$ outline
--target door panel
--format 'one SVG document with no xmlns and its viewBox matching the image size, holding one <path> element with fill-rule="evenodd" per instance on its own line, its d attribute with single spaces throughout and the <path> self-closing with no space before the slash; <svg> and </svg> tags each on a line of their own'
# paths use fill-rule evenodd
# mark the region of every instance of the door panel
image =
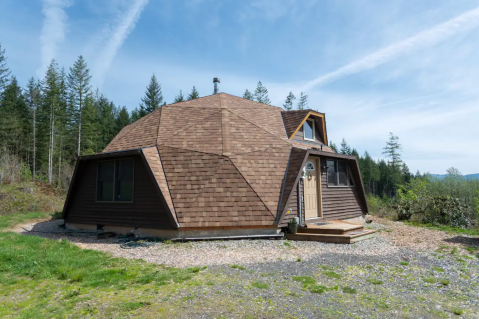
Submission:
<svg viewBox="0 0 479 319">
<path fill-rule="evenodd" d="M 306 175 L 304 179 L 304 191 L 305 213 L 305 217 L 306 219 L 310 218 L 314 218 L 318 217 L 318 209 L 317 205 L 318 201 L 317 176 L 317 167 L 315 159 L 310 159 L 306 165 Z"/>
</svg>

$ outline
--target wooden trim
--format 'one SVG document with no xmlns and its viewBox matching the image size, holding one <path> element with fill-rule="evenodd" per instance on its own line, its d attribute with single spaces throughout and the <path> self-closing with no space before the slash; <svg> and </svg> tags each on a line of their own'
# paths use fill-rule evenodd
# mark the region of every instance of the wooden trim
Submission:
<svg viewBox="0 0 479 319">
<path fill-rule="evenodd" d="M 326 130 L 326 127 L 325 118 L 324 114 L 319 113 L 314 111 L 309 111 L 308 113 L 297 128 L 291 135 L 288 139 L 292 139 L 299 130 L 304 124 L 305 122 L 311 115 L 316 116 L 322 118 L 323 124 L 323 136 L 325 140 L 324 143 L 327 147 L 328 145 Z M 314 127 L 313 129 L 313 136 L 314 134 Z"/>
<path fill-rule="evenodd" d="M 179 229 L 184 230 L 210 230 L 229 229 L 252 229 L 252 228 L 256 229 L 267 228 L 265 229 L 274 228 L 279 228 L 279 226 L 277 225 L 252 225 L 250 226 L 219 226 L 199 227 L 182 227 Z"/>
<path fill-rule="evenodd" d="M 293 185 L 291 193 L 290 193 L 282 212 L 279 220 L 278 225 L 282 223 L 286 212 L 286 208 L 288 207 L 292 197 L 294 190 L 295 186 L 296 188 L 301 174 L 302 173 L 302 169 L 306 163 L 308 159 L 309 155 L 309 150 L 306 150 L 305 158 L 304 158 L 301 166 L 295 181 Z M 301 200 L 301 197 L 300 199 L 298 195 L 298 200 Z M 305 195 L 303 194 L 302 194 L 303 196 Z M 304 206 L 303 209 L 304 211 Z"/>
<path fill-rule="evenodd" d="M 70 181 L 69 189 L 67 195 L 62 212 L 61 218 L 64 219 L 66 218 L 66 214 L 68 206 L 72 192 L 72 190 L 75 184 L 76 176 L 80 166 L 80 159 L 77 159 L 75 166 L 75 167 L 71 182 Z"/>
<path fill-rule="evenodd" d="M 369 213 L 369 209 L 368 204 L 366 199 L 366 195 L 363 182 L 362 179 L 361 174 L 358 163 L 357 159 L 356 158 L 353 160 L 355 163 L 354 167 L 355 166 L 358 178 L 358 180 L 354 181 L 356 182 L 356 186 L 359 191 L 357 192 L 360 193 L 361 193 L 364 205 L 364 207 L 366 211 L 366 213 Z M 357 182 L 359 179 L 359 182 L 360 186 L 358 188 Z"/>
<path fill-rule="evenodd" d="M 322 193 L 322 174 L 320 158 L 319 156 L 316 160 L 317 164 L 317 181 L 318 187 L 317 185 L 318 193 L 318 216 L 322 218 L 323 216 L 323 212 Z"/>
</svg>

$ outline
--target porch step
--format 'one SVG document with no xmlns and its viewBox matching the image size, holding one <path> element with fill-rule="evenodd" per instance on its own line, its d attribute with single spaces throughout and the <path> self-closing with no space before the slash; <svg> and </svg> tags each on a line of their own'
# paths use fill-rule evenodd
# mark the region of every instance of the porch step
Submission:
<svg viewBox="0 0 479 319">
<path fill-rule="evenodd" d="M 285 238 L 289 240 L 306 241 L 313 241 L 333 243 L 337 243 L 350 244 L 374 237 L 375 230 L 356 230 L 343 235 L 333 234 L 306 233 L 286 234 Z"/>
<path fill-rule="evenodd" d="M 298 233 L 303 233 L 324 234 L 330 234 L 343 235 L 348 233 L 357 231 L 364 230 L 363 225 L 350 223 L 341 221 L 327 221 L 329 222 L 324 222 L 309 224 L 305 225 L 307 226 L 298 228 Z"/>
</svg>

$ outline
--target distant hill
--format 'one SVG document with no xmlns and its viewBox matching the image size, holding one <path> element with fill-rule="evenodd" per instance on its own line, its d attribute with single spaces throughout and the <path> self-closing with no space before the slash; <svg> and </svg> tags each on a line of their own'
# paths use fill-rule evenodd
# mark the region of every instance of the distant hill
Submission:
<svg viewBox="0 0 479 319">
<path fill-rule="evenodd" d="M 464 178 L 468 180 L 479 180 L 479 173 L 477 173 L 473 174 L 463 175 Z M 448 175 L 446 174 L 429 174 L 433 177 L 438 179 L 442 179 L 446 177 Z"/>
</svg>

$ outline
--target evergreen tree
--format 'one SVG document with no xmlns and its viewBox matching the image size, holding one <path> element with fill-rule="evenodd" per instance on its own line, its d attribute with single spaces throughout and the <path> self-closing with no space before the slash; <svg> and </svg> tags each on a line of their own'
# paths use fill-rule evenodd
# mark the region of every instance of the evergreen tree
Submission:
<svg viewBox="0 0 479 319">
<path fill-rule="evenodd" d="M 260 80 L 254 93 L 254 100 L 257 102 L 270 105 L 271 103 L 268 96 L 268 90 L 263 85 Z"/>
<path fill-rule="evenodd" d="M 188 100 L 196 99 L 200 97 L 198 92 L 195 87 L 194 85 L 191 92 L 187 97 L 187 101 Z"/>
<path fill-rule="evenodd" d="M 37 110 L 39 106 L 40 102 L 41 92 L 41 85 L 39 81 L 36 81 L 33 77 L 29 79 L 24 95 L 32 116 L 31 126 L 32 130 L 32 135 L 31 139 L 32 151 L 31 149 L 32 155 L 32 176 L 35 181 L 36 175 L 36 157 L 37 143 L 36 145 L 37 133 L 36 135 L 37 129 L 36 125 L 37 123 Z"/>
<path fill-rule="evenodd" d="M 343 138 L 341 143 L 341 147 L 339 152 L 340 154 L 351 155 L 351 148 L 347 143 L 345 139 Z"/>
<path fill-rule="evenodd" d="M 121 130 L 121 129 L 130 124 L 130 116 L 125 106 L 124 106 L 119 109 L 118 114 L 115 120 L 115 135 L 119 133 Z"/>
<path fill-rule="evenodd" d="M 359 154 L 355 148 L 353 148 L 350 153 L 349 155 L 356 156 L 358 158 L 359 158 Z"/>
<path fill-rule="evenodd" d="M 4 149 L 15 155 L 24 156 L 27 154 L 29 147 L 29 131 L 30 133 L 29 121 L 30 113 L 28 107 L 22 94 L 22 90 L 14 76 L 6 87 L 0 100 L 0 146 L 3 152 Z"/>
<path fill-rule="evenodd" d="M 77 155 L 80 157 L 81 153 L 82 112 L 84 106 L 85 102 L 85 96 L 89 93 L 90 89 L 90 84 L 91 76 L 88 69 L 87 64 L 82 56 L 80 55 L 74 65 L 70 68 L 70 72 L 68 76 L 68 81 L 70 93 L 71 103 L 76 109 L 78 116 L 77 122 L 78 130 L 78 134 Z"/>
<path fill-rule="evenodd" d="M 140 109 L 136 108 L 131 112 L 130 122 L 133 123 L 140 119 L 142 116 L 140 115 L 141 111 Z"/>
<path fill-rule="evenodd" d="M 388 158 L 388 166 L 389 168 L 387 184 L 388 195 L 393 197 L 395 190 L 396 186 L 401 182 L 401 169 L 403 164 L 400 153 L 402 148 L 399 142 L 399 138 L 390 133 L 389 139 L 384 148 L 383 154 Z"/>
<path fill-rule="evenodd" d="M 139 112 L 141 117 L 152 112 L 162 106 L 163 98 L 161 89 L 161 85 L 159 84 L 155 75 L 153 74 L 148 85 L 145 93 L 145 97 L 142 98 L 142 103 L 140 103 L 140 108 Z"/>
<path fill-rule="evenodd" d="M 11 74 L 6 62 L 7 60 L 4 48 L 3 50 L 0 42 L 0 97 L 1 97 L 8 83 L 10 78 L 10 74 Z"/>
<path fill-rule="evenodd" d="M 307 109 L 308 105 L 308 95 L 303 92 L 301 92 L 297 107 L 298 110 L 302 110 Z"/>
<path fill-rule="evenodd" d="M 175 103 L 182 102 L 184 101 L 184 97 L 182 93 L 182 91 L 181 89 L 179 95 L 175 97 L 174 102 Z"/>
<path fill-rule="evenodd" d="M 99 147 L 101 137 L 99 133 L 101 131 L 100 124 L 98 120 L 100 115 L 96 102 L 99 97 L 89 93 L 84 100 L 84 107 L 82 110 L 83 125 L 82 128 L 82 155 L 90 155 L 101 151 Z"/>
<path fill-rule="evenodd" d="M 254 97 L 252 93 L 247 89 L 246 90 L 244 94 L 243 93 L 243 98 L 246 99 L 253 101 L 254 101 Z"/>
<path fill-rule="evenodd" d="M 406 163 L 403 163 L 402 168 L 402 172 L 403 178 L 405 183 L 409 183 L 413 176 L 410 172 L 410 171 Z"/>
<path fill-rule="evenodd" d="M 293 100 L 296 99 L 296 98 L 291 91 L 286 98 L 285 102 L 283 106 L 283 109 L 287 111 L 291 111 L 293 107 Z"/>
<path fill-rule="evenodd" d="M 39 110 L 39 147 L 40 145 L 39 154 L 40 161 L 42 169 L 47 165 L 47 173 L 48 183 L 51 184 L 53 180 L 53 166 L 55 135 L 55 131 L 56 119 L 59 107 L 60 101 L 61 86 L 60 85 L 60 76 L 57 64 L 53 58 L 48 68 L 44 79 L 42 82 L 42 104 Z"/>
<path fill-rule="evenodd" d="M 338 149 L 336 145 L 333 141 L 330 141 L 329 146 L 329 147 L 337 153 L 338 153 Z"/>
</svg>

